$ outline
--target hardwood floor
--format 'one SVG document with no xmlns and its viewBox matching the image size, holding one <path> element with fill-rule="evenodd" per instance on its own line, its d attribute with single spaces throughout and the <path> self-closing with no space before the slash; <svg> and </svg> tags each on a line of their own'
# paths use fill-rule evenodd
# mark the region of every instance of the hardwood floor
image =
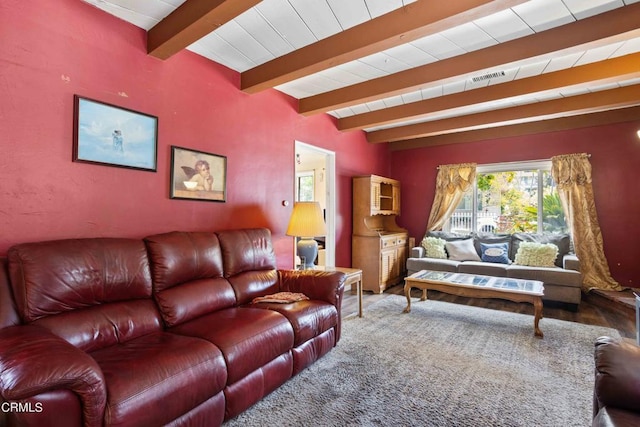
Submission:
<svg viewBox="0 0 640 427">
<path fill-rule="evenodd" d="M 629 305 L 630 291 L 613 295 L 600 295 L 592 293 L 584 295 L 577 311 L 570 310 L 560 304 L 545 302 L 543 316 L 547 318 L 553 318 L 561 320 L 601 326 L 617 329 L 622 337 L 636 339 L 635 308 Z M 463 304 L 498 310 L 529 314 L 533 314 L 533 305 L 524 303 L 516 303 L 504 300 L 471 298 L 455 296 L 436 291 L 429 291 L 428 295 L 429 299 L 459 304 Z M 364 317 L 366 318 L 367 307 L 391 294 L 404 295 L 402 283 L 387 289 L 383 294 L 375 294 L 371 292 L 365 291 L 363 297 L 363 305 Z M 342 316 L 357 315 L 358 307 L 358 301 L 356 293 L 347 288 L 344 294 L 342 309 Z M 422 291 L 416 289 L 412 291 L 412 297 L 419 298 Z"/>
</svg>

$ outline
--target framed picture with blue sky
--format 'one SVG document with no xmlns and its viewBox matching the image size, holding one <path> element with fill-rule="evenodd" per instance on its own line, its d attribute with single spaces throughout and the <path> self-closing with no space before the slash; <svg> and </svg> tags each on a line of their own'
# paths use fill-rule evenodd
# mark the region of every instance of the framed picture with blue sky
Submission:
<svg viewBox="0 0 640 427">
<path fill-rule="evenodd" d="M 80 96 L 74 95 L 73 161 L 128 168 L 156 172 L 157 165 L 158 117 Z"/>
</svg>

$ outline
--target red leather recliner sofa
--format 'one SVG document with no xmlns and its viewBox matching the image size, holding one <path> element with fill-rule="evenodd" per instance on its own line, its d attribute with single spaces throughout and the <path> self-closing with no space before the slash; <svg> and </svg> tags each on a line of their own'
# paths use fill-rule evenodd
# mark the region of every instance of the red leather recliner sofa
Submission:
<svg viewBox="0 0 640 427">
<path fill-rule="evenodd" d="M 20 244 L 12 247 L 0 265 L 0 426 L 216 426 L 242 412 L 331 350 L 340 339 L 340 310 L 344 288 L 344 274 L 335 272 L 277 270 L 269 229 L 244 229 L 218 232 L 172 232 L 139 239 L 109 238 L 75 239 Z M 286 304 L 252 302 L 253 298 L 283 291 L 303 293 L 310 299 Z"/>
</svg>

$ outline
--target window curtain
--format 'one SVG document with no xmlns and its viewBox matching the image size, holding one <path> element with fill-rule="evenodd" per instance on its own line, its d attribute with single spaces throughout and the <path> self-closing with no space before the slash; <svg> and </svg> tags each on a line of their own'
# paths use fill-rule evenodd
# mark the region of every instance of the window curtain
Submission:
<svg viewBox="0 0 640 427">
<path fill-rule="evenodd" d="M 611 276 L 603 247 L 603 240 L 597 216 L 592 186 L 591 167 L 588 155 L 584 153 L 556 156 L 552 158 L 552 176 L 557 185 L 558 190 L 572 236 L 576 253 L 579 259 L 583 276 L 583 290 L 588 292 L 593 289 L 612 290 L 619 291 L 623 289 Z"/>
<path fill-rule="evenodd" d="M 428 222 L 427 231 L 441 230 L 445 223 L 451 216 L 460 202 L 464 194 L 474 182 L 476 175 L 476 163 L 465 163 L 439 166 L 436 181 L 435 195 Z"/>
</svg>

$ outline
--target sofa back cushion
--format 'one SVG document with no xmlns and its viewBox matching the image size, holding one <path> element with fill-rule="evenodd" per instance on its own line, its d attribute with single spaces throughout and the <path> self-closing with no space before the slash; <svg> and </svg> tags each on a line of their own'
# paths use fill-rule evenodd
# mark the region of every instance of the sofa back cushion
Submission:
<svg viewBox="0 0 640 427">
<path fill-rule="evenodd" d="M 23 322 L 38 324 L 46 327 L 73 344 L 87 351 L 122 342 L 161 329 L 160 317 L 151 299 L 151 279 L 146 249 L 142 240 L 107 238 L 75 239 L 19 244 L 8 250 L 10 280 L 17 310 Z"/>
<path fill-rule="evenodd" d="M 221 245 L 224 269 L 224 274 L 234 289 L 238 304 L 245 304 L 249 302 L 255 297 L 274 293 L 278 291 L 276 259 L 272 244 L 270 230 L 263 228 L 257 229 L 246 229 L 223 231 L 217 233 Z"/>
<path fill-rule="evenodd" d="M 217 235 L 211 232 L 176 232 L 148 236 L 144 240 L 148 249 L 150 259 L 154 298 L 159 308 L 165 324 L 170 327 L 217 310 L 235 305 L 236 300 L 234 291 L 229 283 L 223 276 L 223 264 L 220 245 Z"/>
</svg>

